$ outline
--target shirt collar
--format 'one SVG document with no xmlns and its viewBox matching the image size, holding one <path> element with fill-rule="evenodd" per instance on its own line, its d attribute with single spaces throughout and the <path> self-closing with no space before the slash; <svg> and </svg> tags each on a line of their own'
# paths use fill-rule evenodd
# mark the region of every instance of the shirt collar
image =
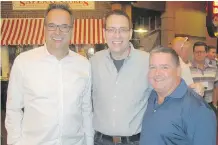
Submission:
<svg viewBox="0 0 218 145">
<path fill-rule="evenodd" d="M 185 94 L 187 91 L 188 87 L 184 80 L 181 78 L 181 82 L 180 83 L 177 87 L 168 97 L 175 98 L 182 98 Z"/>
<path fill-rule="evenodd" d="M 126 56 L 128 57 L 124 59 L 129 59 L 133 54 L 135 49 L 132 43 L 130 41 L 129 43 L 130 51 L 128 56 Z M 108 48 L 106 52 L 106 57 L 110 59 L 111 59 L 110 52 L 110 50 Z"/>
<path fill-rule="evenodd" d="M 192 64 L 192 67 L 198 68 L 197 65 L 197 63 L 193 60 L 191 64 Z M 204 64 L 205 70 L 208 66 L 209 67 L 208 63 L 207 63 L 205 58 Z"/>
<path fill-rule="evenodd" d="M 44 50 L 42 57 L 46 57 L 44 58 L 48 57 L 46 58 L 51 57 L 56 57 L 54 56 L 48 52 L 48 50 L 46 44 L 44 44 L 44 48 L 43 52 Z M 72 50 L 71 52 L 69 48 L 68 47 L 69 52 L 67 56 L 64 57 L 66 58 L 70 57 L 74 55 L 72 52 Z"/>
</svg>

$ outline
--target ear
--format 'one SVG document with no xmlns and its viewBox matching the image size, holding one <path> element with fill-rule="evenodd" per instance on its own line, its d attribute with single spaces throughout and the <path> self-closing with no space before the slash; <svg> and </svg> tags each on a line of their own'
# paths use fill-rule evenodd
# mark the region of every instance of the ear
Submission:
<svg viewBox="0 0 218 145">
<path fill-rule="evenodd" d="M 182 74 L 181 67 L 182 66 L 178 66 L 177 69 L 177 76 L 180 76 L 181 78 L 181 72 Z"/>
<path fill-rule="evenodd" d="M 131 40 L 133 32 L 133 29 L 130 29 L 129 34 L 129 40 Z"/>
</svg>

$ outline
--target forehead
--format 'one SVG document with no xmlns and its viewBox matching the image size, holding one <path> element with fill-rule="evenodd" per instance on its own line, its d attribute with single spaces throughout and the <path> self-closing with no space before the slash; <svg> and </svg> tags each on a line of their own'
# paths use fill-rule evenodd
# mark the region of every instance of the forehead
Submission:
<svg viewBox="0 0 218 145">
<path fill-rule="evenodd" d="M 198 51 L 205 51 L 205 46 L 195 46 L 195 49 L 193 50 Z"/>
<path fill-rule="evenodd" d="M 70 24 L 71 20 L 71 16 L 70 15 L 67 11 L 60 9 L 54 9 L 50 11 L 49 11 L 47 15 L 47 23 L 63 24 Z"/>
<path fill-rule="evenodd" d="M 154 53 L 150 55 L 150 64 L 161 65 L 170 65 L 174 64 L 172 60 L 172 55 L 168 53 L 164 53 L 160 52 L 161 53 Z"/>
<path fill-rule="evenodd" d="M 211 52 L 216 52 L 216 48 L 212 48 L 208 51 Z"/>
<path fill-rule="evenodd" d="M 129 27 L 129 22 L 127 18 L 125 16 L 121 15 L 117 15 L 113 14 L 114 15 L 110 15 L 107 19 L 106 22 L 106 26 L 109 27 Z"/>
</svg>

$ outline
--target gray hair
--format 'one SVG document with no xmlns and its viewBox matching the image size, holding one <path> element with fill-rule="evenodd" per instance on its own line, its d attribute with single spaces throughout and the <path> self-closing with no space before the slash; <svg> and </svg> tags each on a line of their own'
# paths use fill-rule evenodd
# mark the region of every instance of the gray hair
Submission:
<svg viewBox="0 0 218 145">
<path fill-rule="evenodd" d="M 68 12 L 71 18 L 72 25 L 73 23 L 73 17 L 71 9 L 70 11 L 70 7 L 66 2 L 65 4 L 57 3 L 52 3 L 51 5 L 50 3 L 46 11 L 45 12 L 45 19 L 44 24 L 45 24 L 47 20 L 47 16 L 50 11 L 56 9 L 64 10 L 64 11 Z"/>
<path fill-rule="evenodd" d="M 150 53 L 150 55 L 157 53 L 164 53 L 171 54 L 172 57 L 174 62 L 178 68 L 178 66 L 180 66 L 179 56 L 178 56 L 177 52 L 173 49 L 161 46 L 158 46 L 154 48 Z"/>
</svg>

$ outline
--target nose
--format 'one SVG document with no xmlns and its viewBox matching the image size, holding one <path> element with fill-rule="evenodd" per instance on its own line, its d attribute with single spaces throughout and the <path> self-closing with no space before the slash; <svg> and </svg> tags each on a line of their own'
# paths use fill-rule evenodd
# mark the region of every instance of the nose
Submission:
<svg viewBox="0 0 218 145">
<path fill-rule="evenodd" d="M 61 32 L 59 27 L 58 25 L 55 31 L 55 33 L 59 35 Z"/>
<path fill-rule="evenodd" d="M 161 70 L 157 68 L 156 70 L 155 68 L 155 74 L 156 76 L 160 75 L 161 71 Z"/>
<path fill-rule="evenodd" d="M 120 37 L 120 30 L 118 29 L 117 28 L 114 34 L 116 37 Z"/>
</svg>

